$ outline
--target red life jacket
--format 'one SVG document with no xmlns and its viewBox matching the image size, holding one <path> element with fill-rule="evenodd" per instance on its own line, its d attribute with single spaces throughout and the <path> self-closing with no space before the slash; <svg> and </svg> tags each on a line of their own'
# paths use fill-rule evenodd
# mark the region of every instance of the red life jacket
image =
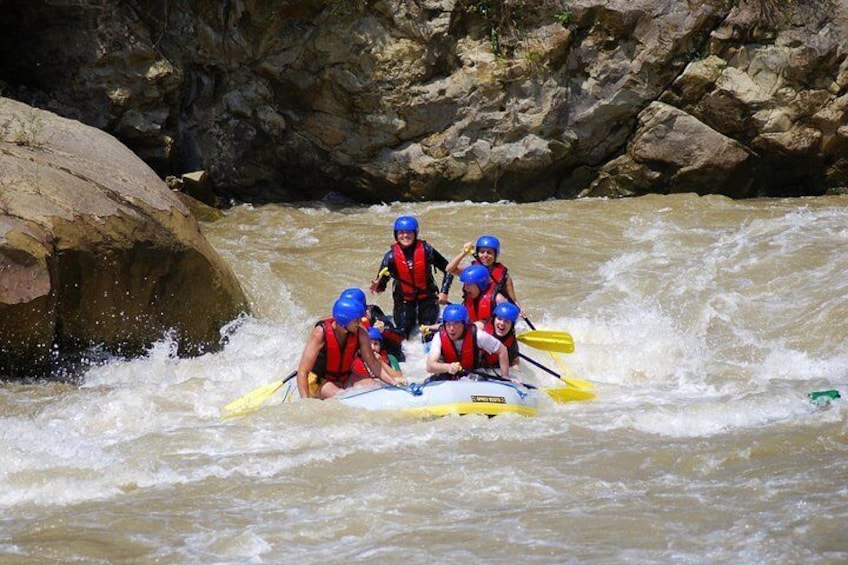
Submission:
<svg viewBox="0 0 848 565">
<path fill-rule="evenodd" d="M 494 262 L 490 268 L 489 266 L 490 278 L 494 281 L 495 287 L 493 294 L 502 293 L 506 295 L 505 284 L 508 274 L 508 270 L 506 266 L 498 262 Z M 476 260 L 471 263 L 474 264 L 483 264 Z"/>
<path fill-rule="evenodd" d="M 364 362 L 358 355 L 353 364 L 351 369 L 351 373 L 360 375 L 364 375 L 371 376 L 371 374 L 366 367 Z M 384 350 L 381 350 L 378 356 L 384 362 L 388 363 L 388 352 Z"/>
<path fill-rule="evenodd" d="M 342 388 L 349 374 L 358 350 L 358 335 L 354 334 L 348 334 L 343 351 L 332 327 L 333 318 L 328 318 L 320 323 L 324 332 L 324 343 L 322 347 L 322 353 L 325 357 L 325 368 L 322 377 Z"/>
<path fill-rule="evenodd" d="M 495 284 L 491 281 L 488 288 L 483 291 L 476 299 L 466 296 L 463 303 L 469 313 L 469 322 L 483 321 L 488 320 L 492 315 L 495 300 L 494 299 Z"/>
<path fill-rule="evenodd" d="M 424 245 L 421 240 L 416 240 L 413 255 L 413 265 L 411 270 L 405 259 L 403 248 L 397 242 L 392 246 L 397 278 L 402 290 L 404 300 L 409 302 L 429 298 L 427 274 L 428 270 Z"/>
<path fill-rule="evenodd" d="M 498 287 L 504 286 L 507 276 L 508 270 L 505 265 L 497 262 L 492 265 L 490 269 L 490 275 L 493 280 Z"/>
<path fill-rule="evenodd" d="M 484 331 L 496 337 L 507 348 L 510 365 L 518 356 L 518 345 L 514 331 L 514 327 L 509 331 L 507 335 L 502 337 L 496 335 L 494 327 L 494 320 L 490 319 L 485 326 Z M 499 357 L 497 353 L 489 353 L 485 351 L 481 351 L 481 366 L 487 368 L 499 368 Z"/>
<path fill-rule="evenodd" d="M 473 323 L 466 324 L 461 347 L 461 351 L 457 351 L 456 347 L 448 335 L 444 327 L 440 328 L 439 335 L 441 342 L 441 352 L 442 358 L 445 363 L 450 363 L 459 362 L 465 371 L 472 371 L 478 367 L 479 351 L 477 344 L 476 327 Z"/>
</svg>

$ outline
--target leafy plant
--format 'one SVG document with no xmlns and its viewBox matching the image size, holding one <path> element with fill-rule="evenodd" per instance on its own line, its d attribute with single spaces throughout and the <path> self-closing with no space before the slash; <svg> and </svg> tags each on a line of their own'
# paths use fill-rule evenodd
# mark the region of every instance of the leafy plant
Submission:
<svg viewBox="0 0 848 565">
<path fill-rule="evenodd" d="M 573 15 L 571 11 L 563 11 L 554 15 L 554 17 L 561 25 L 566 26 L 572 21 Z"/>
<path fill-rule="evenodd" d="M 457 4 L 458 8 L 469 14 L 479 14 L 483 19 L 486 31 L 494 53 L 498 56 L 503 55 L 503 38 L 511 28 L 517 27 L 525 6 L 523 0 L 460 0 Z"/>
</svg>

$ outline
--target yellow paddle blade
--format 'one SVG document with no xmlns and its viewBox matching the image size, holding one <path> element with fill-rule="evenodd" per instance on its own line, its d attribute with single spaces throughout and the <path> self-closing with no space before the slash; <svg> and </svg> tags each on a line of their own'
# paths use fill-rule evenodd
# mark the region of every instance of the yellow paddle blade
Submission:
<svg viewBox="0 0 848 565">
<path fill-rule="evenodd" d="M 574 350 L 574 344 L 572 336 L 567 332 L 563 331 L 547 330 L 531 330 L 515 336 L 521 342 L 531 347 L 546 351 L 551 351 L 565 353 L 572 353 Z"/>
<path fill-rule="evenodd" d="M 286 381 L 281 379 L 272 383 L 267 384 L 255 389 L 244 396 L 227 404 L 223 410 L 224 412 L 221 418 L 225 419 L 242 416 L 259 409 Z"/>
<path fill-rule="evenodd" d="M 554 352 L 549 352 L 549 354 L 559 368 L 562 373 L 560 377 L 562 381 L 566 383 L 568 386 L 580 389 L 590 390 L 594 388 L 594 384 L 588 381 L 577 378 L 574 374 L 565 364 L 559 356 L 559 354 Z"/>
<path fill-rule="evenodd" d="M 566 383 L 570 387 L 587 391 L 594 389 L 594 384 L 588 381 L 572 377 L 562 376 L 562 381 Z"/>
<path fill-rule="evenodd" d="M 585 390 L 572 387 L 552 387 L 540 389 L 555 401 L 559 403 L 574 401 L 590 400 L 595 398 L 596 394 L 589 390 Z"/>
</svg>

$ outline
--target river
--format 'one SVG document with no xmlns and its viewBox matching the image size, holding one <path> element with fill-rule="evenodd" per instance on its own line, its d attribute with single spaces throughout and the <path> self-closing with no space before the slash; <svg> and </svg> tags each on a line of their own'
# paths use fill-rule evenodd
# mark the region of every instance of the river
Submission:
<svg viewBox="0 0 848 565">
<path fill-rule="evenodd" d="M 254 305 L 254 315 L 226 329 L 228 344 L 221 352 L 180 360 L 167 336 L 142 359 L 112 361 L 88 371 L 82 384 L 0 385 L 0 563 L 325 563 L 330 562 L 437 563 L 848 563 L 848 433 L 846 400 L 815 407 L 805 394 L 832 388 L 848 393 L 848 197 L 746 201 L 678 194 L 622 200 L 553 201 L 529 204 L 426 203 L 328 209 L 322 205 L 235 207 L 220 221 L 203 225 L 204 233 L 234 269 Z M 523 306 L 537 327 L 570 331 L 577 349 L 563 358 L 570 373 L 596 384 L 596 400 L 563 404 L 544 401 L 537 417 L 451 417 L 423 420 L 312 401 L 283 404 L 273 397 L 262 410 L 241 419 L 220 421 L 222 405 L 263 384 L 279 379 L 295 367 L 312 322 L 328 314 L 330 303 L 344 287 L 368 285 L 391 242 L 392 221 L 401 213 L 418 216 L 422 235 L 449 259 L 481 233 L 497 234 Z M 414 378 L 425 374 L 418 354 L 404 368 Z M 392 305 L 388 293 L 374 299 L 389 313 Z M 524 350 L 544 364 L 552 359 Z"/>
</svg>

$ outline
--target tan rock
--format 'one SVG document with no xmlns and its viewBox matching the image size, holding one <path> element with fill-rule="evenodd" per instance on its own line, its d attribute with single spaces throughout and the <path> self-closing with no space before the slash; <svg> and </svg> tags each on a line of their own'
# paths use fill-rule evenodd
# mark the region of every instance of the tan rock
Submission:
<svg viewBox="0 0 848 565">
<path fill-rule="evenodd" d="M 661 102 L 654 102 L 640 114 L 637 132 L 625 155 L 606 166 L 599 179 L 584 195 L 614 195 L 618 196 L 645 193 L 663 186 L 667 192 L 694 192 L 700 194 L 723 194 L 735 197 L 749 196 L 750 174 L 753 160 L 751 153 L 737 142 L 717 132 L 687 113 Z"/>
<path fill-rule="evenodd" d="M 157 176 L 128 149 L 103 132 L 8 99 L 0 99 L 0 124 L 22 121 L 32 126 L 25 135 L 17 135 L 7 127 L 0 142 L 0 369 L 0 378 L 17 377 L 49 365 L 54 355 L 74 354 L 95 346 L 131 356 L 168 332 L 173 332 L 182 354 L 195 354 L 219 347 L 219 328 L 247 309 L 246 299 L 233 273 L 206 241 L 187 207 Z"/>
</svg>

